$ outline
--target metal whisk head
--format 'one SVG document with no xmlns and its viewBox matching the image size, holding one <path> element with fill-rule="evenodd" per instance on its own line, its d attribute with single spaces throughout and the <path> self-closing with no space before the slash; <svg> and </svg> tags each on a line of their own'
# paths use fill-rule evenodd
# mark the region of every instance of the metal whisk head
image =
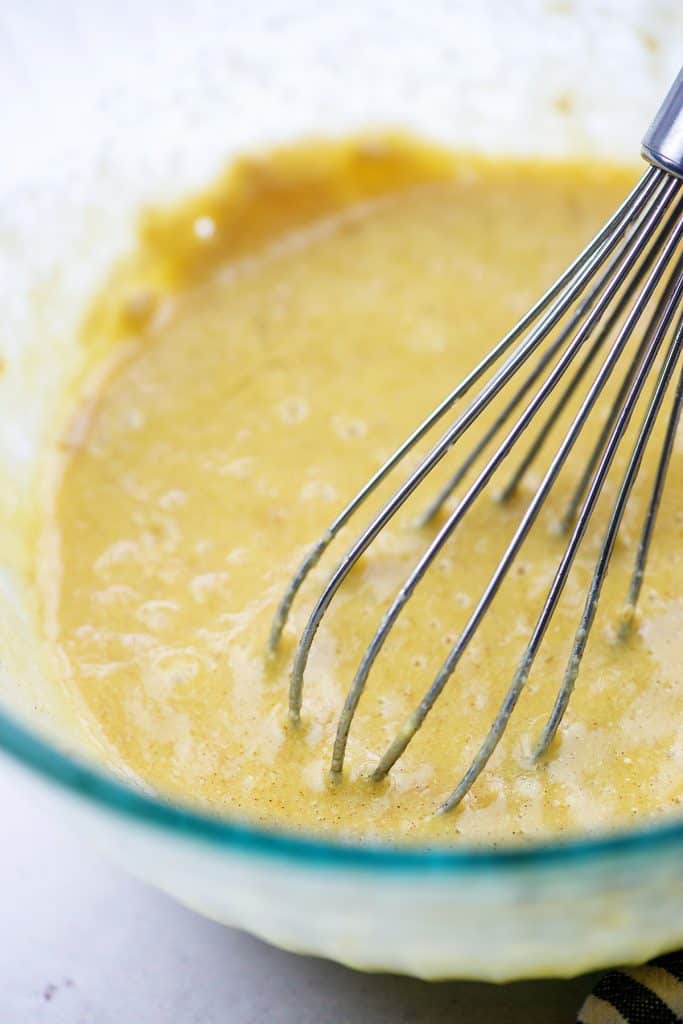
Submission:
<svg viewBox="0 0 683 1024">
<path fill-rule="evenodd" d="M 500 497 L 510 497 L 539 453 L 555 421 L 571 399 L 582 395 L 578 408 L 478 602 L 418 706 L 405 721 L 373 770 L 373 779 L 382 779 L 399 759 L 429 713 L 475 635 L 608 382 L 618 380 L 617 391 L 561 522 L 568 538 L 546 598 L 497 715 L 470 766 L 440 810 L 456 807 L 484 768 L 500 740 L 529 675 L 614 460 L 642 396 L 646 405 L 606 527 L 561 685 L 533 755 L 538 759 L 549 749 L 570 700 L 611 559 L 619 527 L 655 425 L 661 413 L 683 350 L 683 70 L 645 137 L 642 151 L 651 166 L 602 230 L 523 318 L 439 405 L 362 488 L 307 554 L 281 601 L 271 630 L 270 649 L 275 652 L 296 594 L 331 542 L 382 482 L 476 384 L 481 385 L 467 405 L 347 550 L 317 600 L 296 650 L 290 688 L 290 718 L 298 722 L 302 702 L 304 674 L 315 634 L 332 600 L 357 561 L 436 466 L 454 452 L 484 411 L 499 398 L 503 406 L 421 518 L 429 523 L 480 458 L 484 464 L 456 504 L 397 593 L 363 655 L 345 700 L 338 724 L 331 765 L 332 776 L 341 774 L 349 731 L 372 666 L 407 602 L 449 538 L 529 427 L 534 436 Z M 683 366 L 672 397 L 627 596 L 624 625 L 636 606 L 683 403 Z"/>
</svg>

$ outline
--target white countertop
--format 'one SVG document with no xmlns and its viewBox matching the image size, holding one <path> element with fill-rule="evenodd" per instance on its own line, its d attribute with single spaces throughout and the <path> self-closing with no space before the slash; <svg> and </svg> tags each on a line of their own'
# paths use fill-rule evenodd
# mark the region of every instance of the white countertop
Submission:
<svg viewBox="0 0 683 1024">
<path fill-rule="evenodd" d="M 568 982 L 528 982 L 507 986 L 466 983 L 424 983 L 404 978 L 362 975 L 328 962 L 298 956 L 273 949 L 251 937 L 204 920 L 110 866 L 62 826 L 44 807 L 35 808 L 21 776 L 5 771 L 7 763 L 0 761 L 0 803 L 4 825 L 0 848 L 1 907 L 0 918 L 0 1024 L 291 1024 L 551 1024 L 570 1023 L 592 981 L 586 978 Z"/>
</svg>

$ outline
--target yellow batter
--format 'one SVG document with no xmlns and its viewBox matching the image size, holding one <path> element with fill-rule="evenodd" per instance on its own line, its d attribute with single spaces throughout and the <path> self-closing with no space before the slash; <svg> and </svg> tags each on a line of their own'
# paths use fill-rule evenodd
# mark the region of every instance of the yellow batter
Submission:
<svg viewBox="0 0 683 1024">
<path fill-rule="evenodd" d="M 531 303 L 619 203 L 633 180 L 633 172 L 604 167 L 491 163 L 388 138 L 294 148 L 242 161 L 222 183 L 179 210 L 145 216 L 138 256 L 117 272 L 89 317 L 86 334 L 97 350 L 117 339 L 115 364 L 95 398 L 78 408 L 64 436 L 64 465 L 49 529 L 56 533 L 59 565 L 45 584 L 46 618 L 63 657 L 65 685 L 106 760 L 166 795 L 260 822 L 362 837 L 493 840 L 619 824 L 676 807 L 683 797 L 683 644 L 681 636 L 681 450 L 675 451 L 644 591 L 639 629 L 624 643 L 615 643 L 612 626 L 624 595 L 652 468 L 649 463 L 632 501 L 574 699 L 547 764 L 532 768 L 528 756 L 554 699 L 602 530 L 592 531 L 512 722 L 487 771 L 455 814 L 433 816 L 477 748 L 499 704 L 549 584 L 563 542 L 551 530 L 579 463 L 560 482 L 494 608 L 425 725 L 387 780 L 374 785 L 366 775 L 428 685 L 484 586 L 540 475 L 531 473 L 519 498 L 503 509 L 484 495 L 404 613 L 372 674 L 351 733 L 344 781 L 331 788 L 326 774 L 337 715 L 359 657 L 393 594 L 434 532 L 413 529 L 413 518 L 456 462 L 450 460 L 382 536 L 348 580 L 319 632 L 308 669 L 301 726 L 287 727 L 287 689 L 293 646 L 317 592 L 351 535 L 345 535 L 301 592 L 275 663 L 264 658 L 268 630 L 276 604 L 304 551 L 385 457 Z"/>
</svg>

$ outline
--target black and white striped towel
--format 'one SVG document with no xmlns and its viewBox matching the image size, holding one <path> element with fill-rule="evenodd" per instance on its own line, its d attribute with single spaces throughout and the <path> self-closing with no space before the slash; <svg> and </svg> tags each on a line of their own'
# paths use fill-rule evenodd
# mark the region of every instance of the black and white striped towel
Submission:
<svg viewBox="0 0 683 1024">
<path fill-rule="evenodd" d="M 681 1024 L 683 1020 L 683 951 L 659 957 L 645 966 L 609 972 L 601 978 L 581 1009 L 576 1024 Z"/>
</svg>

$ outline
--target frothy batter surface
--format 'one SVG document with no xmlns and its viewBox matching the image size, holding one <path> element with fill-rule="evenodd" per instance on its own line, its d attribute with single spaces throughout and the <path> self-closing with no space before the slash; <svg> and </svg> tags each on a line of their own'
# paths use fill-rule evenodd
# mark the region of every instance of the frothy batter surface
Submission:
<svg viewBox="0 0 683 1024">
<path fill-rule="evenodd" d="M 332 789 L 326 780 L 336 719 L 361 654 L 390 599 L 435 531 L 413 529 L 414 516 L 456 463 L 454 455 L 387 530 L 349 578 L 319 632 L 307 673 L 300 729 L 285 725 L 292 648 L 321 585 L 352 536 L 346 533 L 301 593 L 275 664 L 264 658 L 268 629 L 278 600 L 303 553 L 378 465 L 542 291 L 622 199 L 634 176 L 608 168 L 548 167 L 474 161 L 389 141 L 294 150 L 247 162 L 223 185 L 175 214 L 147 217 L 142 257 L 128 275 L 144 282 L 136 294 L 120 274 L 88 330 L 118 332 L 121 358 L 94 401 L 76 412 L 67 433 L 65 466 L 54 506 L 60 571 L 50 575 L 46 611 L 67 667 L 65 684 L 109 763 L 124 767 L 163 794 L 257 821 L 364 837 L 489 840 L 618 824 L 679 805 L 683 792 L 683 607 L 680 595 L 682 452 L 676 449 L 643 594 L 640 628 L 626 643 L 615 644 L 611 628 L 624 595 L 652 471 L 648 465 L 631 504 L 575 695 L 548 764 L 530 768 L 528 756 L 555 698 L 602 530 L 590 533 L 517 712 L 488 770 L 455 814 L 433 817 L 480 743 L 514 672 L 563 547 L 551 529 L 577 471 L 561 480 L 492 612 L 420 733 L 384 783 L 372 784 L 365 776 L 429 684 L 471 611 L 540 476 L 533 471 L 516 501 L 502 508 L 485 495 L 448 545 L 399 622 L 373 672 L 351 733 L 344 781 Z M 595 426 L 578 447 L 586 454 Z"/>
</svg>

